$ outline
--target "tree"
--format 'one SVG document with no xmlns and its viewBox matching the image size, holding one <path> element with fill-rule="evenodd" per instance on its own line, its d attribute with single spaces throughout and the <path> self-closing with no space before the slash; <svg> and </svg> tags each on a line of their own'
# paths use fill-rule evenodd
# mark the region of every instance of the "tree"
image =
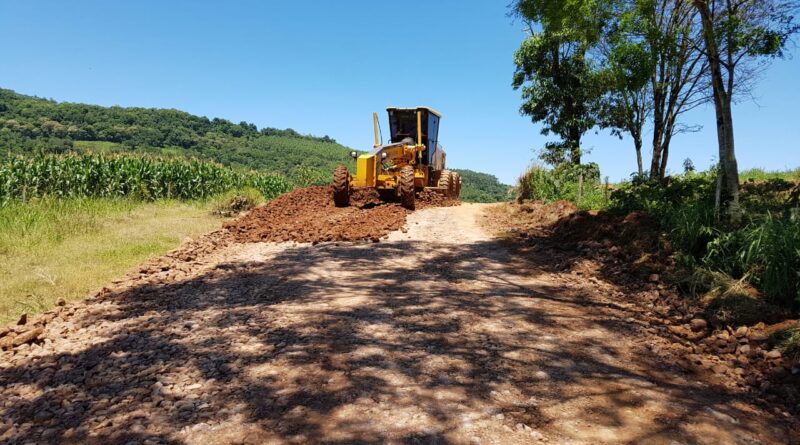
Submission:
<svg viewBox="0 0 800 445">
<path fill-rule="evenodd" d="M 603 89 L 596 74 L 587 58 L 587 51 L 597 39 L 603 21 L 593 13 L 593 1 L 575 1 L 555 2 L 544 0 L 520 0 L 513 5 L 514 13 L 528 24 L 529 37 L 524 40 L 514 56 L 516 67 L 512 84 L 515 89 L 522 89 L 523 104 L 520 109 L 522 114 L 530 116 L 533 122 L 543 124 L 542 134 L 555 134 L 562 140 L 546 144 L 542 157 L 545 161 L 555 164 L 567 161 L 576 164 L 581 163 L 581 139 L 584 133 L 597 124 L 597 114 Z"/>
<path fill-rule="evenodd" d="M 700 16 L 703 33 L 705 57 L 710 67 L 710 75 L 716 118 L 719 152 L 719 176 L 717 184 L 716 205 L 718 211 L 726 213 L 730 222 L 736 223 L 740 220 L 738 167 L 735 155 L 733 120 L 731 105 L 738 90 L 745 90 L 753 85 L 759 73 L 773 57 L 781 57 L 789 38 L 799 29 L 793 15 L 799 7 L 796 1 L 770 0 L 693 0 L 693 4 Z"/>
<path fill-rule="evenodd" d="M 637 149 L 637 162 L 640 157 L 642 124 L 649 116 L 652 120 L 652 153 L 649 178 L 656 180 L 664 179 L 672 138 L 678 133 L 695 130 L 699 127 L 681 124 L 681 115 L 707 101 L 709 96 L 704 77 L 707 72 L 707 64 L 701 50 L 701 30 L 695 18 L 696 13 L 688 0 L 623 0 L 613 3 L 612 23 L 601 41 L 607 68 L 612 74 L 612 87 L 610 118 L 606 115 L 605 124 L 631 134 Z M 640 166 L 639 173 L 644 174 Z"/>
<path fill-rule="evenodd" d="M 622 133 L 628 133 L 633 139 L 637 162 L 637 169 L 639 177 L 644 177 L 642 153 L 644 127 L 647 120 L 652 114 L 652 90 L 649 81 L 649 59 L 642 44 L 628 41 L 617 41 L 617 36 L 612 34 L 605 41 L 608 45 L 603 45 L 606 62 L 603 75 L 609 88 L 606 98 L 601 102 L 600 121 L 600 126 L 604 128 L 611 128 L 612 134 L 622 138 Z"/>
</svg>

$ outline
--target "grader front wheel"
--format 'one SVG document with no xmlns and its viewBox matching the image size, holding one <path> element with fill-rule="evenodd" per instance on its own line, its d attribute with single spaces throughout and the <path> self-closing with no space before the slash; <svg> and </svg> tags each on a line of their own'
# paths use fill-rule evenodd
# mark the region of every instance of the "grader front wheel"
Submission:
<svg viewBox="0 0 800 445">
<path fill-rule="evenodd" d="M 454 190 L 452 197 L 454 198 L 458 198 L 460 197 L 461 185 L 461 178 L 459 173 L 455 172 L 453 172 L 454 184 L 453 190 Z"/>
<path fill-rule="evenodd" d="M 414 170 L 412 166 L 406 166 L 401 169 L 398 187 L 401 203 L 404 208 L 411 210 L 413 210 L 415 206 L 415 195 L 414 174 Z"/>
<path fill-rule="evenodd" d="M 350 189 L 349 191 L 350 176 L 347 167 L 343 166 L 338 166 L 334 171 L 332 184 L 334 204 L 338 207 L 345 207 L 349 205 L 349 201 Z"/>
</svg>

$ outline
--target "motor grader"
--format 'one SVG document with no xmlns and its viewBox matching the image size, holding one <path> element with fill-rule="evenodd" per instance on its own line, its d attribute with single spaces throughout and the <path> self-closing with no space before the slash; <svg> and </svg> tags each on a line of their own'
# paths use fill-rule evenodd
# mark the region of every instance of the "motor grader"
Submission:
<svg viewBox="0 0 800 445">
<path fill-rule="evenodd" d="M 339 166 L 335 169 L 332 182 L 333 198 L 336 206 L 344 207 L 349 205 L 350 193 L 353 188 L 374 188 L 385 198 L 398 198 L 404 207 L 410 209 L 414 209 L 417 192 L 427 189 L 455 198 L 460 195 L 461 179 L 458 173 L 445 170 L 445 153 L 438 141 L 438 133 L 441 114 L 429 107 L 403 108 L 387 107 L 389 122 L 390 138 L 387 144 L 382 144 L 377 113 L 373 113 L 374 144 L 371 152 L 359 155 L 356 151 L 350 153 L 356 161 L 356 173 L 352 176 L 346 166 Z"/>
</svg>

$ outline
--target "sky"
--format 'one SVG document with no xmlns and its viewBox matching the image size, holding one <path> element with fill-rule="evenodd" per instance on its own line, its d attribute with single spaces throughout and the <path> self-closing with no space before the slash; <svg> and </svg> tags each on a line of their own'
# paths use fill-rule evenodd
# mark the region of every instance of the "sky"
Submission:
<svg viewBox="0 0 800 445">
<path fill-rule="evenodd" d="M 110 105 L 174 108 L 205 116 L 252 122 L 261 127 L 292 128 L 304 134 L 327 135 L 350 147 L 367 150 L 373 145 L 371 113 L 377 111 L 386 129 L 385 107 L 428 105 L 443 113 L 439 139 L 446 149 L 448 166 L 491 173 L 510 185 L 535 158 L 535 151 L 552 139 L 540 134 L 540 127 L 519 114 L 520 94 L 511 88 L 514 52 L 524 37 L 521 24 L 508 16 L 509 0 L 453 1 L 196 1 L 50 1 L 0 0 L 0 87 L 60 101 Z M 799 167 L 800 57 L 777 60 L 764 75 L 751 99 L 734 107 L 737 156 L 740 168 L 781 169 Z M 707 168 L 716 158 L 717 144 L 713 108 L 708 105 L 685 116 L 685 123 L 702 125 L 702 131 L 674 137 L 668 169 L 679 173 L 687 156 L 700 168 Z M 599 163 L 603 175 L 615 181 L 627 178 L 636 168 L 632 141 L 611 136 L 608 131 L 589 132 L 583 146 L 591 151 L 584 160 Z"/>
</svg>

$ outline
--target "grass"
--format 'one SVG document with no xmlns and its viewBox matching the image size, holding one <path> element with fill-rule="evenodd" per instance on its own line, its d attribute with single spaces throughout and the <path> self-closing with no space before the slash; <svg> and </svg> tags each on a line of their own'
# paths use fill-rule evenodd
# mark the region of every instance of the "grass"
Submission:
<svg viewBox="0 0 800 445">
<path fill-rule="evenodd" d="M 608 207 L 610 196 L 608 181 L 606 177 L 605 183 L 600 181 L 599 172 L 595 165 L 565 166 L 549 169 L 535 164 L 530 167 L 520 176 L 517 186 L 517 200 L 529 200 L 542 201 L 546 203 L 562 200 L 573 202 L 580 210 L 596 210 Z M 586 180 L 581 182 L 577 179 L 581 174 Z"/>
<path fill-rule="evenodd" d="M 207 202 L 184 202 L 170 201 L 142 202 L 126 199 L 91 198 L 58 200 L 45 199 L 24 203 L 10 203 L 0 208 L 0 324 L 13 321 L 24 312 L 30 314 L 49 310 L 58 299 L 79 300 L 143 261 L 162 254 L 178 246 L 185 237 L 201 234 L 219 226 L 222 219 L 212 215 Z"/>
<path fill-rule="evenodd" d="M 763 181 L 771 179 L 782 179 L 788 181 L 800 181 L 800 167 L 791 170 L 771 171 L 765 171 L 764 169 L 756 168 L 741 171 L 739 177 L 742 182 L 750 180 L 757 181 Z"/>
</svg>

